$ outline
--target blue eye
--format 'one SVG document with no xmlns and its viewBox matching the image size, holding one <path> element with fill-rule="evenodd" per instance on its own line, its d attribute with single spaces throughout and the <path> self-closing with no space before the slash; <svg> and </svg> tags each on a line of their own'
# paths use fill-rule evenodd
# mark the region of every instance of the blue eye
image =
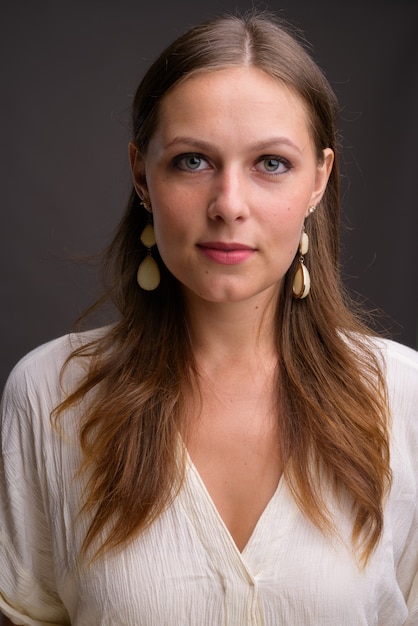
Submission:
<svg viewBox="0 0 418 626">
<path fill-rule="evenodd" d="M 272 172 L 277 171 L 281 163 L 276 159 L 270 158 L 264 160 L 264 164 L 267 171 Z"/>
<path fill-rule="evenodd" d="M 197 154 L 185 154 L 175 157 L 175 166 L 180 169 L 184 171 L 197 171 L 209 168 L 208 167 L 208 163 L 204 158 Z"/>
<path fill-rule="evenodd" d="M 202 159 L 198 157 L 193 155 L 184 159 L 185 164 L 187 168 L 192 169 L 198 169 L 201 164 Z"/>
<path fill-rule="evenodd" d="M 261 169 L 261 171 L 266 173 L 273 174 L 282 174 L 287 172 L 291 167 L 290 163 L 286 160 L 282 158 L 271 156 L 267 156 L 260 159 L 257 165 L 257 169 Z"/>
</svg>

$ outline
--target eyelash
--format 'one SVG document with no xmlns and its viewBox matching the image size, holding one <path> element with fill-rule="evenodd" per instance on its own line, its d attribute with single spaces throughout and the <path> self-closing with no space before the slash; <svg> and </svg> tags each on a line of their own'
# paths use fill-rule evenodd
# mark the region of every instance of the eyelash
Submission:
<svg viewBox="0 0 418 626">
<path fill-rule="evenodd" d="M 285 167 L 285 171 L 274 171 L 270 172 L 267 170 L 263 170 L 263 174 L 275 177 L 286 173 L 292 169 L 291 163 L 283 157 L 275 155 L 262 155 L 257 161 L 254 167 L 260 163 L 267 161 L 276 161 L 279 168 L 281 164 Z M 194 169 L 180 166 L 181 162 L 191 158 L 195 158 L 205 163 L 209 163 L 208 159 L 204 156 L 202 154 L 190 152 L 177 155 L 173 160 L 173 165 L 175 168 L 187 173 L 194 173 L 202 170 L 198 168 Z"/>
<path fill-rule="evenodd" d="M 264 170 L 263 173 L 272 176 L 279 176 L 286 173 L 292 169 L 291 163 L 285 158 L 280 156 L 274 155 L 264 155 L 258 159 L 257 164 L 267 161 L 276 161 L 279 165 L 283 165 L 285 167 L 285 171 L 277 171 L 269 172 L 268 170 Z"/>
<path fill-rule="evenodd" d="M 183 168 L 179 166 L 181 162 L 187 159 L 194 158 L 202 160 L 200 161 L 208 162 L 208 160 L 202 155 L 198 153 L 185 153 L 178 155 L 173 159 L 173 163 L 174 167 L 180 170 L 185 172 L 192 173 L 195 171 L 201 171 L 199 170 L 195 170 L 192 168 Z"/>
</svg>

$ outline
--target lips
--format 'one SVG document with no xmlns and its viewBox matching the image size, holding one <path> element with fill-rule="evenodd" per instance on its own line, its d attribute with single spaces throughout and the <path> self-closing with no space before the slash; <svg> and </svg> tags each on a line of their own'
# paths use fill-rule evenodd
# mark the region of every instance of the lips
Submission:
<svg viewBox="0 0 418 626">
<path fill-rule="evenodd" d="M 255 252 L 255 249 L 248 245 L 236 242 L 211 242 L 201 242 L 197 246 L 206 257 L 215 262 L 225 265 L 234 265 L 242 263 L 252 256 Z"/>
</svg>

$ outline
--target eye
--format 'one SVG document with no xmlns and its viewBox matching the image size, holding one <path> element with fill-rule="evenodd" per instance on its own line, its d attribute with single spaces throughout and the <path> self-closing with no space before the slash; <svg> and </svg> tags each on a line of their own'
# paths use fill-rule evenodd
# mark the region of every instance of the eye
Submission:
<svg viewBox="0 0 418 626">
<path fill-rule="evenodd" d="M 193 172 L 194 171 L 199 171 L 209 169 L 209 165 L 205 158 L 198 154 L 191 153 L 189 154 L 182 154 L 175 157 L 174 162 L 175 167 L 183 171 Z"/>
<path fill-rule="evenodd" d="M 274 156 L 264 156 L 259 159 L 255 168 L 265 173 L 276 175 L 283 174 L 291 169 L 291 164 L 287 160 L 282 157 Z"/>
</svg>

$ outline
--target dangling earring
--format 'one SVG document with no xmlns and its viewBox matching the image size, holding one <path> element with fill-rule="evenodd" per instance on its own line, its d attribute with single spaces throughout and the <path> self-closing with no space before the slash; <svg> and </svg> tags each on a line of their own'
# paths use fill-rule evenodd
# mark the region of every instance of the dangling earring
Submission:
<svg viewBox="0 0 418 626">
<path fill-rule="evenodd" d="M 154 230 L 151 217 L 151 212 L 148 208 L 145 202 L 141 201 L 141 205 L 148 211 L 148 222 L 140 236 L 141 243 L 147 248 L 147 255 L 140 264 L 137 273 L 137 283 L 143 290 L 150 291 L 155 290 L 158 286 L 160 282 L 160 272 L 157 264 L 152 255 L 151 249 L 156 243 Z"/>
<path fill-rule="evenodd" d="M 300 257 L 293 283 L 293 296 L 297 299 L 303 299 L 309 294 L 310 288 L 310 275 L 304 263 L 304 255 L 308 252 L 309 246 L 309 240 L 308 236 L 303 228 L 299 245 L 299 251 Z M 310 213 L 312 213 L 315 208 L 311 206 Z"/>
</svg>

